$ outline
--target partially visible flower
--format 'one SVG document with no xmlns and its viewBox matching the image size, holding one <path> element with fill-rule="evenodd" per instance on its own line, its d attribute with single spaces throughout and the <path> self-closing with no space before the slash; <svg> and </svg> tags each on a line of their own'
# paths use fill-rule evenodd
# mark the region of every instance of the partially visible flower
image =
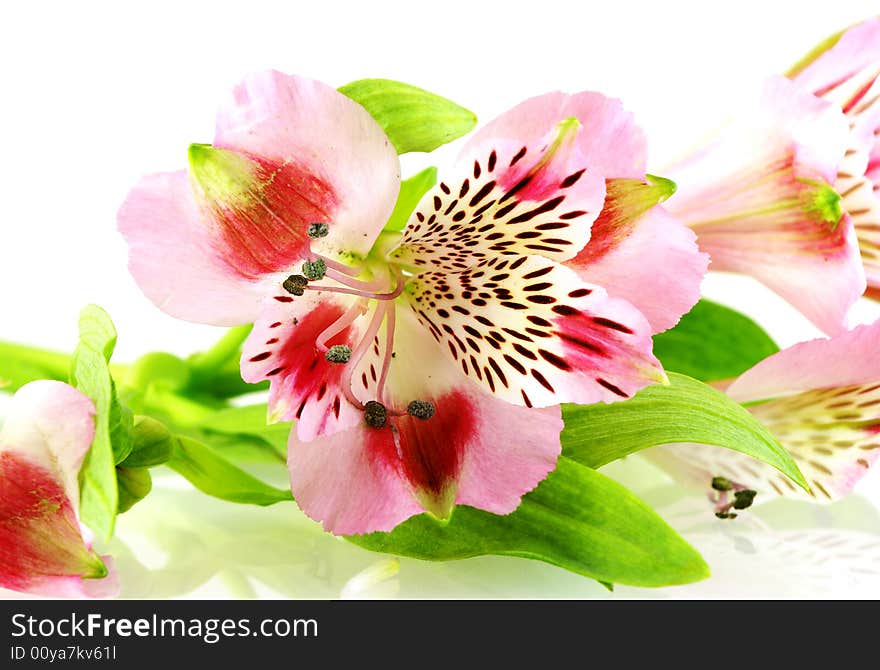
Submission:
<svg viewBox="0 0 880 670">
<path fill-rule="evenodd" d="M 644 453 L 674 475 L 707 489 L 717 476 L 731 483 L 731 490 L 757 490 L 759 499 L 781 496 L 826 502 L 838 499 L 849 492 L 880 456 L 880 321 L 827 339 L 819 339 L 797 344 L 766 359 L 733 381 L 725 391 L 729 396 L 742 404 L 761 421 L 793 456 L 812 491 L 808 494 L 771 466 L 729 449 L 692 444 L 657 447 Z"/>
<path fill-rule="evenodd" d="M 89 399 L 68 385 L 53 381 L 36 381 L 21 387 L 13 398 L 0 435 L 0 587 L 43 595 L 99 597 L 113 595 L 117 589 L 116 577 L 108 569 L 109 557 L 100 557 L 91 549 L 86 530 L 81 527 L 77 518 L 79 491 L 77 479 L 80 466 L 94 436 L 94 406 Z"/>
<path fill-rule="evenodd" d="M 791 303 L 820 328 L 831 335 L 846 328 L 849 309 L 865 290 L 865 277 L 851 215 L 842 207 L 841 194 L 848 186 L 838 175 L 849 146 L 849 126 L 839 107 L 819 98 L 781 76 L 767 80 L 759 99 L 723 128 L 713 141 L 666 171 L 678 185 L 678 192 L 667 206 L 673 214 L 697 232 L 699 247 L 711 255 L 713 270 L 739 272 L 756 278 Z"/>
<path fill-rule="evenodd" d="M 644 138 L 620 104 L 597 94 L 553 94 L 526 102 L 478 133 L 465 150 L 457 171 L 424 197 L 402 234 L 379 234 L 393 206 L 397 188 L 397 159 L 382 131 L 360 106 L 319 83 L 268 72 L 248 79 L 220 115 L 214 148 L 197 144 L 190 152 L 191 190 L 183 173 L 149 178 L 134 190 L 120 212 L 120 227 L 130 243 L 132 271 L 149 296 L 174 315 L 216 323 L 257 320 L 242 357 L 242 376 L 248 381 L 270 380 L 270 418 L 298 421 L 288 448 L 293 492 L 301 507 L 333 532 L 347 534 L 389 529 L 425 509 L 444 519 L 458 503 L 506 514 L 553 468 L 560 449 L 560 402 L 617 401 L 666 376 L 651 352 L 651 335 L 674 324 L 695 302 L 707 259 L 697 251 L 692 234 L 653 206 L 672 191 L 665 180 L 648 181 L 644 173 Z M 253 300 L 259 291 L 265 295 L 258 309 Z"/>
<path fill-rule="evenodd" d="M 850 141 L 843 160 L 839 168 L 836 189 L 840 194 L 842 207 L 852 218 L 858 238 L 867 278 L 869 296 L 880 300 L 880 17 L 857 25 L 827 40 L 794 67 L 788 74 L 796 84 L 838 106 L 845 113 L 850 126 Z"/>
</svg>

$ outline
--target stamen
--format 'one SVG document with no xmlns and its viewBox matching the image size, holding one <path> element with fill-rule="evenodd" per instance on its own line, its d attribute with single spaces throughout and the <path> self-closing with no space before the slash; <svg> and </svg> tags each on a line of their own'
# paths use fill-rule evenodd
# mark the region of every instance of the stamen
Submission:
<svg viewBox="0 0 880 670">
<path fill-rule="evenodd" d="M 711 482 L 711 488 L 718 493 L 709 496 L 715 505 L 715 516 L 720 519 L 735 519 L 739 515 L 731 510 L 741 510 L 749 508 L 753 502 L 757 492 L 727 478 L 722 476 L 715 476 Z M 733 500 L 729 499 L 732 492 Z"/>
<path fill-rule="evenodd" d="M 334 322 L 318 335 L 316 339 L 316 348 L 320 351 L 326 352 L 329 348 L 327 343 L 338 334 L 344 330 L 360 316 L 365 312 L 364 302 L 359 301 L 351 307 Z"/>
<path fill-rule="evenodd" d="M 330 362 L 335 363 L 346 363 L 350 360 L 352 353 L 351 348 L 345 345 L 334 345 L 329 348 L 325 354 L 325 359 Z"/>
<path fill-rule="evenodd" d="M 403 292 L 405 282 L 403 277 L 399 276 L 396 288 L 391 293 L 376 293 L 355 289 L 340 287 L 333 287 L 309 285 L 304 287 L 307 290 L 320 291 L 353 295 L 369 299 L 388 301 L 395 299 Z"/>
<path fill-rule="evenodd" d="M 329 232 L 329 228 L 328 224 L 320 222 L 314 222 L 309 224 L 307 231 L 308 236 L 313 239 L 323 238 L 327 236 Z"/>
<path fill-rule="evenodd" d="M 711 485 L 714 490 L 721 491 L 727 491 L 732 490 L 733 486 L 729 479 L 721 476 L 717 476 L 712 479 Z"/>
<path fill-rule="evenodd" d="M 308 279 L 301 275 L 291 275 L 283 282 L 282 286 L 284 290 L 296 296 L 303 296 L 305 287 L 308 285 Z"/>
<path fill-rule="evenodd" d="M 375 428 L 381 428 L 385 426 L 387 419 L 387 411 L 384 405 L 377 401 L 371 400 L 366 403 L 364 407 L 364 419 L 368 426 Z"/>
<path fill-rule="evenodd" d="M 412 400 L 407 407 L 407 413 L 412 416 L 419 419 L 426 420 L 432 418 L 435 414 L 436 410 L 434 404 L 430 402 L 421 400 Z"/>
<path fill-rule="evenodd" d="M 326 263 L 320 259 L 312 261 L 307 261 L 303 263 L 302 268 L 303 275 L 310 281 L 314 281 L 322 279 L 327 271 Z"/>
<path fill-rule="evenodd" d="M 388 302 L 380 302 L 376 307 L 366 331 L 357 347 L 354 351 L 348 364 L 347 377 L 342 384 L 343 391 L 348 401 L 355 407 L 359 409 L 364 409 L 365 405 L 360 402 L 353 393 L 352 386 L 352 380 L 354 372 L 365 354 L 372 345 L 379 329 L 384 318 Z"/>
<path fill-rule="evenodd" d="M 733 503 L 733 508 L 739 510 L 745 509 L 751 506 L 757 493 L 755 490 L 747 489 L 742 489 L 744 490 L 735 491 L 734 494 L 735 499 Z"/>
<path fill-rule="evenodd" d="M 388 284 L 388 277 L 381 277 L 371 280 L 361 280 L 337 271 L 333 269 L 326 269 L 327 276 L 350 288 L 367 291 L 383 290 Z"/>
<path fill-rule="evenodd" d="M 391 359 L 393 355 L 394 338 L 396 318 L 396 308 L 394 302 L 389 302 L 386 308 L 385 325 L 386 330 L 384 354 L 382 364 L 380 375 L 377 386 L 377 398 L 384 399 L 384 388 L 390 366 Z"/>
<path fill-rule="evenodd" d="M 331 268 L 348 276 L 356 277 L 363 271 L 356 267 L 352 268 L 344 264 L 329 258 L 310 250 L 311 256 L 316 260 L 322 260 L 328 268 Z"/>
</svg>

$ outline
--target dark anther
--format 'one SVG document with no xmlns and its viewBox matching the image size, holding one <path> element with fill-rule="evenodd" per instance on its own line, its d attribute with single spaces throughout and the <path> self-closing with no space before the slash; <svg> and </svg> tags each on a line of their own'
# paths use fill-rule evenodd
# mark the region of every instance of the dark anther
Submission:
<svg viewBox="0 0 880 670">
<path fill-rule="evenodd" d="M 364 418 L 367 425 L 374 428 L 381 428 L 385 426 L 387 418 L 387 411 L 384 405 L 377 401 L 370 400 L 365 404 L 364 413 Z"/>
<path fill-rule="evenodd" d="M 325 354 L 325 359 L 330 362 L 335 363 L 347 363 L 351 357 L 352 351 L 347 345 L 332 345 Z"/>
<path fill-rule="evenodd" d="M 313 239 L 322 238 L 328 235 L 329 231 L 329 226 L 325 223 L 315 222 L 309 224 L 307 232 L 308 236 Z"/>
<path fill-rule="evenodd" d="M 728 491 L 733 488 L 732 484 L 728 478 L 717 476 L 712 479 L 711 485 L 714 490 L 721 491 Z"/>
<path fill-rule="evenodd" d="M 316 259 L 318 260 L 304 262 L 302 266 L 302 271 L 306 278 L 311 281 L 319 280 L 323 278 L 327 269 L 325 261 L 321 259 Z"/>
<path fill-rule="evenodd" d="M 757 493 L 755 490 L 746 489 L 734 492 L 735 499 L 733 503 L 733 508 L 739 510 L 745 509 L 751 506 Z"/>
<path fill-rule="evenodd" d="M 301 275 L 290 275 L 282 284 L 284 290 L 296 296 L 302 296 L 304 293 L 304 288 L 308 283 L 308 279 Z"/>
<path fill-rule="evenodd" d="M 716 512 L 715 516 L 720 519 L 733 519 L 737 518 L 737 514 L 728 512 Z"/>
<path fill-rule="evenodd" d="M 431 402 L 420 400 L 414 400 L 409 403 L 407 410 L 408 414 L 416 418 L 426 420 L 434 416 L 435 412 L 435 407 Z"/>
</svg>

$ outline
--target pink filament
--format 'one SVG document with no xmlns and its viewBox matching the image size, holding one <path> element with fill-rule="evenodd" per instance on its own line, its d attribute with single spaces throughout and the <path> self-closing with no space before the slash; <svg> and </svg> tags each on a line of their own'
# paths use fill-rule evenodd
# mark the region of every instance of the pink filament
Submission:
<svg viewBox="0 0 880 670">
<path fill-rule="evenodd" d="M 370 346 L 372 346 L 387 310 L 387 303 L 383 301 L 377 305 L 364 335 L 351 357 L 348 363 L 347 377 L 345 381 L 342 385 L 347 400 L 358 409 L 363 410 L 365 406 L 354 395 L 352 388 L 353 384 L 352 378 L 355 370 Z"/>
<path fill-rule="evenodd" d="M 372 299 L 383 301 L 390 301 L 397 297 L 403 292 L 404 284 L 405 283 L 403 277 L 398 277 L 398 282 L 396 288 L 391 293 L 375 293 L 352 288 L 319 286 L 311 284 L 304 287 L 305 290 L 321 291 L 351 295 L 355 295 L 363 298 Z"/>
<path fill-rule="evenodd" d="M 320 254 L 310 252 L 312 256 L 312 260 L 323 260 L 326 266 L 338 272 L 348 276 L 355 277 L 360 274 L 361 274 L 362 270 L 356 267 L 350 267 L 344 264 L 326 257 Z"/>
<path fill-rule="evenodd" d="M 384 398 L 384 389 L 389 369 L 393 351 L 396 316 L 396 308 L 393 302 L 389 302 L 386 308 L 386 329 L 385 348 L 380 376 L 378 381 L 377 390 L 377 398 L 384 404 L 388 404 Z"/>
<path fill-rule="evenodd" d="M 331 268 L 327 268 L 326 276 L 331 278 L 348 287 L 366 291 L 373 291 L 380 290 L 386 286 L 388 282 L 386 277 L 382 277 L 369 281 L 359 280 Z"/>
<path fill-rule="evenodd" d="M 316 348 L 322 352 L 326 352 L 329 348 L 327 344 L 332 338 L 347 328 L 359 316 L 364 313 L 365 308 L 362 302 L 358 301 L 329 326 L 316 337 Z"/>
</svg>

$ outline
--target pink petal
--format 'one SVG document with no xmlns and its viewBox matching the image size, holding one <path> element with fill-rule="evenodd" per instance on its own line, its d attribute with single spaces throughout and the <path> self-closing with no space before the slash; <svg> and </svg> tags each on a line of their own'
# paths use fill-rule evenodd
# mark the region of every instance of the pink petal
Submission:
<svg viewBox="0 0 880 670">
<path fill-rule="evenodd" d="M 642 190 L 649 191 L 655 188 L 636 180 L 609 180 L 605 208 L 593 225 L 590 243 L 573 259 L 566 262 L 586 282 L 606 287 L 610 295 L 625 299 L 638 308 L 650 323 L 654 333 L 662 332 L 675 325 L 683 314 L 689 311 L 700 298 L 700 283 L 707 270 L 709 257 L 698 250 L 695 234 L 656 204 L 657 198 L 645 196 L 644 207 L 631 201 Z"/>
<path fill-rule="evenodd" d="M 880 42 L 880 19 L 875 18 L 855 26 L 844 32 L 834 44 L 802 69 L 797 68 L 790 75 L 797 84 L 815 94 L 838 105 L 849 117 L 852 129 L 851 136 L 851 150 L 847 163 L 847 171 L 856 176 L 864 174 L 866 164 L 872 148 L 877 142 L 875 132 L 880 124 Z"/>
<path fill-rule="evenodd" d="M 494 257 L 459 273 L 425 272 L 409 281 L 406 294 L 422 326 L 435 338 L 452 366 L 456 366 L 473 381 L 502 400 L 530 407 L 544 407 L 566 402 L 610 402 L 626 398 L 648 384 L 666 380 L 661 366 L 652 354 L 651 327 L 639 311 L 625 300 L 609 297 L 603 288 L 582 282 L 575 272 L 540 256 Z"/>
<path fill-rule="evenodd" d="M 635 123 L 632 114 L 624 110 L 621 102 L 593 92 L 583 92 L 572 95 L 555 92 L 529 99 L 503 114 L 475 133 L 463 150 L 461 162 L 468 163 L 486 144 L 509 141 L 528 146 L 536 143 L 556 124 L 571 117 L 578 118 L 582 128 L 578 136 L 578 148 L 585 161 L 584 167 L 607 178 L 644 178 L 647 149 L 645 136 Z"/>
<path fill-rule="evenodd" d="M 206 226 L 193 198 L 192 186 L 185 171 L 153 175 L 143 178 L 127 197 L 118 214 L 119 228 L 129 245 L 129 269 L 142 291 L 162 310 L 174 317 L 216 325 L 235 325 L 252 322 L 258 313 L 260 298 L 266 292 L 260 282 L 247 279 L 232 271 L 218 247 L 218 243 Z"/>
<path fill-rule="evenodd" d="M 739 377 L 727 390 L 727 394 L 739 402 L 749 402 L 781 397 L 818 389 L 872 384 L 880 380 L 880 356 L 876 355 L 880 347 L 880 321 L 870 325 L 863 325 L 828 339 L 817 339 L 797 344 L 765 359 Z"/>
<path fill-rule="evenodd" d="M 797 68 L 791 75 L 796 83 L 841 107 L 847 115 L 851 126 L 850 143 L 840 167 L 836 189 L 842 196 L 842 207 L 851 214 L 855 227 L 869 286 L 876 290 L 880 285 L 880 152 L 880 19 L 875 18 L 853 27 L 843 33 L 833 45 L 803 67 Z"/>
<path fill-rule="evenodd" d="M 791 454 L 812 489 L 809 493 L 793 484 L 775 468 L 731 450 L 692 444 L 664 447 L 651 458 L 674 475 L 706 488 L 713 476 L 723 476 L 738 484 L 758 491 L 762 499 L 778 496 L 827 502 L 844 497 L 864 477 L 880 456 L 880 374 L 869 384 L 837 386 L 806 391 L 750 406 L 749 410 L 761 421 Z"/>
<path fill-rule="evenodd" d="M 14 453 L 28 462 L 48 472 L 60 483 L 75 509 L 79 498 L 79 486 L 77 480 L 80 467 L 94 437 L 94 405 L 90 399 L 69 385 L 57 381 L 41 380 L 29 383 L 19 389 L 14 395 L 0 433 L 0 452 Z"/>
<path fill-rule="evenodd" d="M 819 95 L 825 94 L 867 67 L 880 61 L 880 19 L 873 18 L 846 30 L 832 46 L 803 67 L 797 67 L 789 75 L 799 84 Z"/>
<path fill-rule="evenodd" d="M 51 595 L 84 595 L 90 591 L 82 578 L 101 578 L 108 574 L 102 560 L 92 552 L 76 517 L 78 494 L 77 474 L 94 434 L 94 406 L 90 400 L 71 387 L 55 381 L 39 381 L 24 385 L 14 397 L 0 436 L 0 587 Z"/>
<path fill-rule="evenodd" d="M 839 109 L 801 90 L 784 78 L 769 79 L 759 105 L 727 129 L 717 141 L 667 173 L 678 185 L 678 194 L 666 204 L 670 212 L 697 232 L 700 247 L 711 255 L 713 269 L 740 272 L 752 275 L 789 301 L 820 327 L 831 333 L 844 329 L 849 308 L 865 290 L 865 278 L 851 221 L 839 212 L 833 187 L 848 141 L 848 126 Z"/>
<path fill-rule="evenodd" d="M 867 282 L 869 288 L 880 289 L 880 177 L 875 177 L 878 182 L 872 182 L 869 177 L 861 177 L 857 178 L 841 177 L 838 181 L 837 187 L 841 194 L 841 204 L 850 216 L 858 242 Z"/>
<path fill-rule="evenodd" d="M 329 255 L 344 253 L 366 254 L 386 222 L 394 206 L 399 188 L 400 170 L 396 152 L 382 129 L 365 109 L 334 89 L 320 82 L 275 71 L 265 71 L 249 75 L 234 90 L 230 98 L 218 113 L 214 146 L 236 151 L 308 176 L 309 182 L 329 186 L 333 198 L 324 198 L 331 233 L 315 247 Z M 312 191 L 301 191 L 302 198 L 310 200 Z M 279 215 L 287 221 L 290 211 L 279 211 Z M 296 190 L 303 187 L 290 183 Z"/>
<path fill-rule="evenodd" d="M 293 297 L 282 291 L 265 302 L 258 320 L 244 347 L 241 362 L 242 377 L 249 383 L 270 380 L 269 412 L 271 421 L 297 421 L 296 430 L 301 440 L 308 441 L 318 436 L 349 428 L 362 419 L 361 414 L 354 411 L 347 400 L 343 386 L 349 384 L 348 366 L 327 361 L 324 352 L 316 347 L 318 337 L 359 302 L 351 297 L 309 291 L 303 296 Z M 366 326 L 364 317 L 358 316 L 356 320 L 325 341 L 327 346 L 346 344 L 355 349 Z"/>
<path fill-rule="evenodd" d="M 880 356 L 880 325 L 879 321 L 827 339 L 819 339 L 797 344 L 762 361 L 733 382 L 727 390 L 728 395 L 747 406 L 793 456 L 812 489 L 811 494 L 804 492 L 771 467 L 732 451 L 698 445 L 676 445 L 651 453 L 651 458 L 676 475 L 707 486 L 713 476 L 719 475 L 761 492 L 764 497 L 780 495 L 826 501 L 838 499 L 850 491 L 880 456 Z"/>
<path fill-rule="evenodd" d="M 194 144 L 189 149 L 190 175 L 203 224 L 209 229 L 215 249 L 229 271 L 247 280 L 255 280 L 288 269 L 297 261 L 310 257 L 311 240 L 307 233 L 311 222 L 332 222 L 341 204 L 333 184 L 321 175 L 315 173 L 315 168 L 297 161 L 271 159 L 209 146 Z M 357 234 L 357 245 L 363 246 L 364 235 Z M 336 240 L 344 230 L 339 227 Z"/>
<path fill-rule="evenodd" d="M 551 127 L 533 144 L 506 141 L 486 143 L 472 160 L 459 163 L 459 173 L 453 178 L 444 180 L 424 196 L 403 232 L 403 237 L 391 255 L 395 261 L 417 268 L 428 268 L 454 272 L 470 266 L 485 258 L 505 254 L 538 254 L 556 260 L 572 258 L 589 240 L 591 224 L 601 210 L 605 195 L 605 184 L 601 175 L 587 170 L 579 148 L 579 137 L 585 130 L 571 119 Z"/>
<path fill-rule="evenodd" d="M 302 510 L 313 519 L 321 522 L 327 531 L 343 535 L 389 530 L 408 518 L 423 511 L 405 478 L 392 441 L 386 433 L 359 423 L 352 429 L 302 442 L 292 430 L 288 444 L 288 462 L 293 496 Z"/>
<path fill-rule="evenodd" d="M 441 518 L 448 517 L 454 504 L 466 504 L 503 515 L 516 509 L 523 494 L 534 488 L 553 468 L 561 448 L 559 435 L 563 426 L 558 406 L 539 410 L 513 406 L 490 396 L 460 376 L 409 312 L 403 309 L 397 317 L 397 337 L 386 388 L 380 396 L 390 415 L 384 428 L 369 428 L 362 419 L 351 430 L 305 442 L 291 434 L 288 456 L 293 495 L 305 512 L 336 534 L 348 534 L 390 529 L 411 516 L 426 510 Z M 436 413 L 429 419 L 416 418 L 405 413 L 411 400 L 431 402 Z"/>
</svg>

